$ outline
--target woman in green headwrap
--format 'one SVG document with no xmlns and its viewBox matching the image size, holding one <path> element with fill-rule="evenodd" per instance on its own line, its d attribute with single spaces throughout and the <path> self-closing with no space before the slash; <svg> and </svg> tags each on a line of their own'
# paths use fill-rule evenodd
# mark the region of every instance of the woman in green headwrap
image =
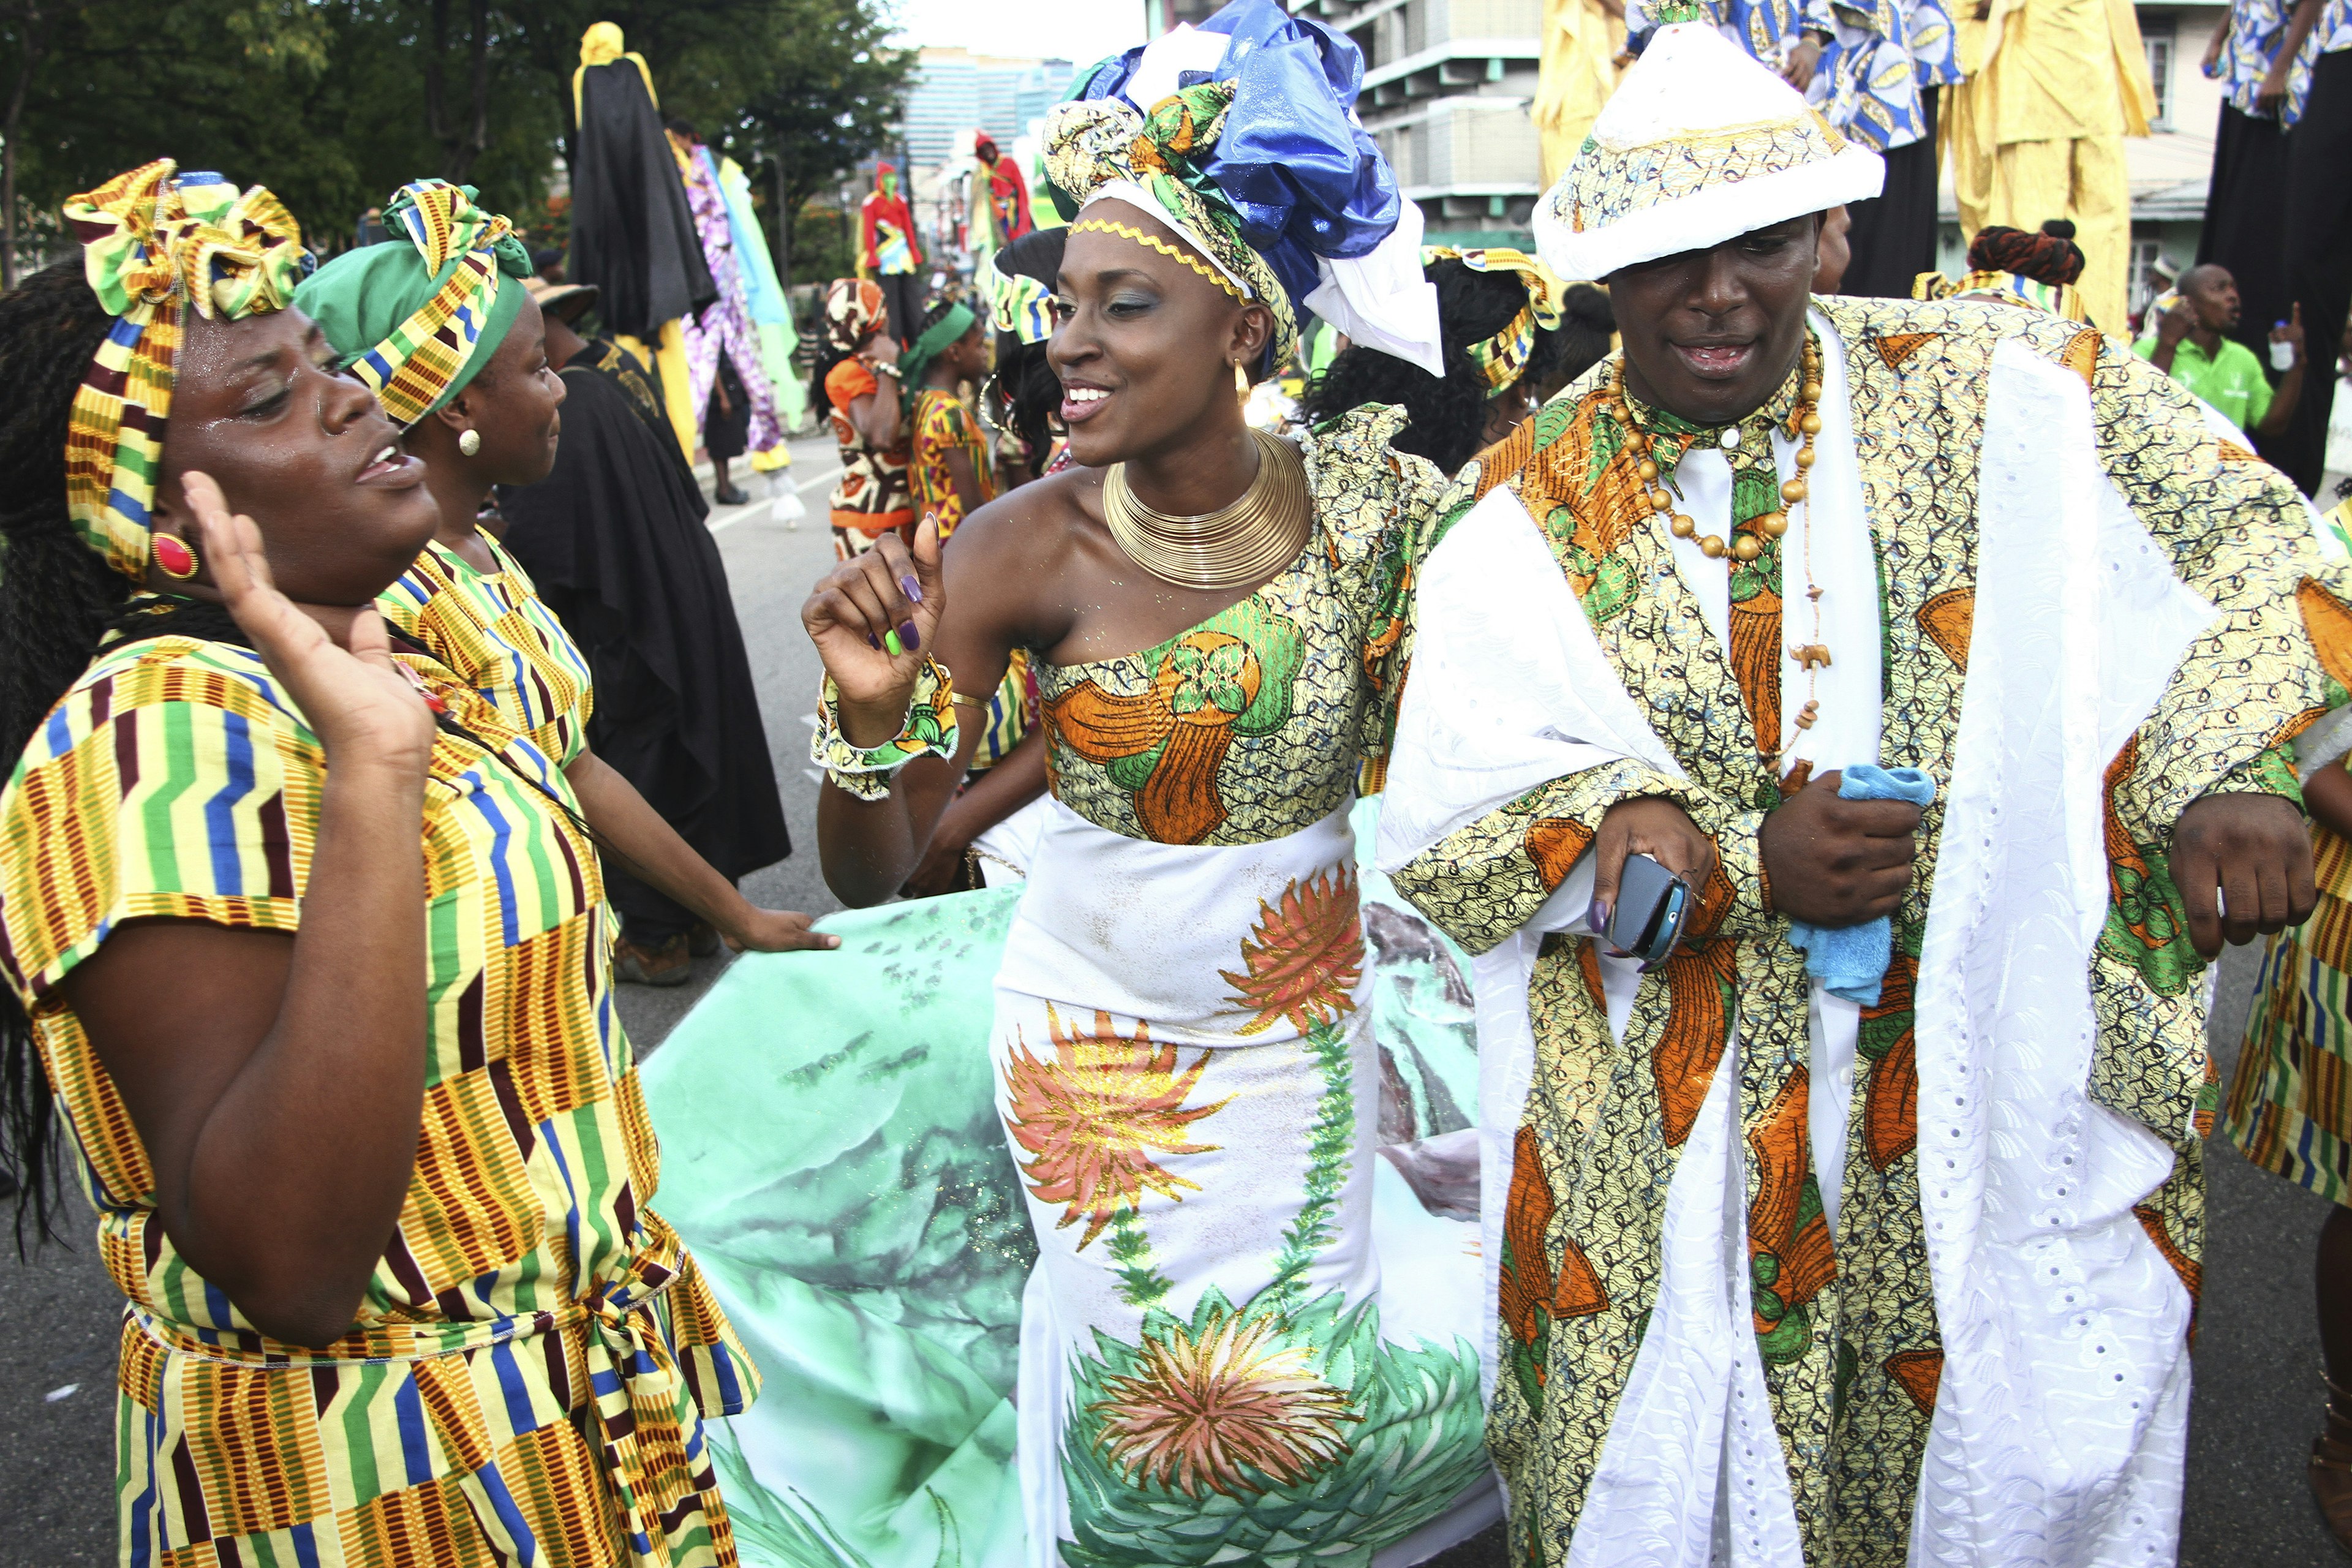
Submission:
<svg viewBox="0 0 2352 1568">
<path fill-rule="evenodd" d="M 994 498 L 997 490 L 985 438 L 957 390 L 963 381 L 977 381 L 986 374 L 987 346 L 980 320 L 966 302 L 944 299 L 933 301 L 922 318 L 916 341 L 899 362 L 912 437 L 908 474 L 919 512 L 938 520 L 940 539 L 947 540 L 963 518 Z"/>
<path fill-rule="evenodd" d="M 602 762 L 587 742 L 593 696 L 590 666 L 563 626 L 478 519 L 495 486 L 536 484 L 554 466 L 565 384 L 548 363 L 544 317 L 529 292 L 530 256 L 507 219 L 477 206 L 474 189 L 429 179 L 404 185 L 384 209 L 393 241 L 348 252 L 304 280 L 295 299 L 404 432 L 408 451 L 424 461 L 441 525 L 413 567 L 378 600 L 386 619 L 468 680 L 562 765 L 599 841 L 656 895 L 683 906 L 739 950 L 778 951 L 836 945 L 836 939 L 811 934 L 805 914 L 757 909 L 648 803 L 633 782 Z M 663 985 L 690 977 L 689 935 L 681 928 L 648 944 L 625 930 L 614 957 L 620 977 Z M 790 848 L 771 788 L 774 853 L 756 865 L 778 858 Z M 615 901 L 630 909 L 638 890 L 614 877 Z"/>
</svg>

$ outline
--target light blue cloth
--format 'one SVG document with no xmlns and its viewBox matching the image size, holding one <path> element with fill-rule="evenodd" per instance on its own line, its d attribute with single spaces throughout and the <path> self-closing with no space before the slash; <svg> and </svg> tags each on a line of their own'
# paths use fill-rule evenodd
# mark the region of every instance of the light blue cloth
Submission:
<svg viewBox="0 0 2352 1568">
<path fill-rule="evenodd" d="M 1874 1006 L 1879 1001 L 1883 978 L 1892 958 L 1891 920 L 1884 917 L 1855 926 L 1830 930 L 1793 921 L 1790 942 L 1806 953 L 1808 976 L 1822 983 L 1832 994 L 1864 1006 Z M 1839 795 L 1842 799 L 1903 800 L 1923 808 L 1935 799 L 1935 781 L 1921 770 L 1907 767 L 1889 768 L 1865 763 L 1843 769 Z"/>
</svg>

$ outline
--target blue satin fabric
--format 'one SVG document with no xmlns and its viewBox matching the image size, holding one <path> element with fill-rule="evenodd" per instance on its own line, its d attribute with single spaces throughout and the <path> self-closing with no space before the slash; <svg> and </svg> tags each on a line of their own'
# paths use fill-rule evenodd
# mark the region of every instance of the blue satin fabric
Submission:
<svg viewBox="0 0 2352 1568">
<path fill-rule="evenodd" d="M 1276 0 L 1234 0 L 1202 25 L 1202 31 L 1227 34 L 1232 40 L 1214 71 L 1204 78 L 1189 73 L 1180 86 L 1205 79 L 1234 82 L 1235 92 L 1217 143 L 1199 171 L 1236 215 L 1244 239 L 1264 257 L 1296 300 L 1317 287 L 1319 259 L 1368 255 L 1395 228 L 1402 198 L 1392 172 L 1351 112 L 1364 74 L 1361 52 L 1349 37 L 1312 19 L 1290 16 Z M 1140 46 L 1096 68 L 1076 96 L 1090 100 L 1118 94 L 1138 68 L 1143 51 Z"/>
</svg>

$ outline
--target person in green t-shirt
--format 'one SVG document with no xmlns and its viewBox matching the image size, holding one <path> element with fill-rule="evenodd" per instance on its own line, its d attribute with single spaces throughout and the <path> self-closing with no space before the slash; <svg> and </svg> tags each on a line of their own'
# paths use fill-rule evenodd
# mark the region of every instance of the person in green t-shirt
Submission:
<svg viewBox="0 0 2352 1568">
<path fill-rule="evenodd" d="M 2268 437 L 2284 434 L 2300 398 L 2305 359 L 2300 306 L 2295 306 L 2291 321 L 2276 325 L 2270 335 L 2271 343 L 2291 345 L 2292 362 L 2274 392 L 2261 363 L 2250 348 L 2226 335 L 2238 328 L 2242 307 L 2234 279 L 2225 268 L 2209 262 L 2190 268 L 2179 280 L 2179 302 L 2158 316 L 2153 330 L 2135 342 L 2135 353 L 2165 372 L 2248 434 Z"/>
</svg>

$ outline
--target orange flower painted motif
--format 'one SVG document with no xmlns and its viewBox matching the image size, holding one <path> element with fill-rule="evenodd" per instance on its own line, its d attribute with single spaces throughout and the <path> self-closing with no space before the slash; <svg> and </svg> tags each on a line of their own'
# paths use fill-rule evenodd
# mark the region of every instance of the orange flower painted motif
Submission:
<svg viewBox="0 0 2352 1568">
<path fill-rule="evenodd" d="M 1270 616 L 1261 629 L 1262 647 L 1204 625 L 1166 645 L 1150 686 L 1134 694 L 1114 694 L 1089 679 L 1045 703 L 1045 719 L 1059 743 L 1088 761 L 1112 766 L 1112 778 L 1131 792 L 1138 825 L 1157 843 L 1192 844 L 1203 841 L 1228 816 L 1217 777 L 1234 735 L 1257 736 L 1277 730 L 1290 717 L 1289 686 L 1297 670 L 1301 648 L 1295 626 Z"/>
<path fill-rule="evenodd" d="M 1293 879 L 1277 907 L 1261 900 L 1261 915 L 1251 940 L 1241 943 L 1245 973 L 1219 972 L 1237 990 L 1232 1000 L 1256 1010 L 1257 1016 L 1239 1031 L 1244 1036 L 1264 1032 L 1280 1016 L 1304 1031 L 1354 1009 L 1353 989 L 1362 973 L 1363 953 L 1357 878 L 1352 868 L 1344 866 L 1302 883 Z"/>
<path fill-rule="evenodd" d="M 1884 1362 L 1885 1369 L 1890 1378 L 1906 1392 L 1923 1414 L 1932 1415 L 1939 1388 L 1944 1355 L 1940 1350 L 1915 1350 L 1895 1352 Z"/>
<path fill-rule="evenodd" d="M 1147 1189 L 1176 1200 L 1198 1184 L 1162 1169 L 1152 1155 L 1203 1153 L 1219 1147 L 1191 1142 L 1186 1129 L 1223 1108 L 1232 1098 L 1204 1106 L 1184 1105 L 1211 1058 L 1206 1050 L 1180 1073 L 1175 1046 L 1154 1046 L 1140 1020 L 1131 1039 L 1118 1035 L 1108 1013 L 1097 1010 L 1093 1033 L 1069 1031 L 1049 1004 L 1047 1012 L 1055 1055 L 1041 1060 L 1017 1042 L 1008 1059 L 1009 1131 L 1030 1157 L 1024 1174 L 1037 1202 L 1069 1205 L 1057 1228 L 1087 1219 L 1080 1249 L 1092 1242 L 1122 1208 L 1136 1208 Z"/>
<path fill-rule="evenodd" d="M 1503 1230 L 1504 1252 L 1498 1272 L 1498 1316 L 1506 1331 L 1519 1346 L 1534 1346 L 1545 1326 L 1538 1311 L 1548 1310 L 1556 1287 L 1546 1260 L 1548 1231 L 1557 1206 L 1544 1166 L 1540 1143 L 1532 1127 L 1522 1124 L 1516 1134 L 1511 1178 L 1507 1191 Z M 1543 1383 L 1546 1368 L 1535 1367 L 1536 1383 Z"/>
<path fill-rule="evenodd" d="M 1244 1323 L 1237 1314 L 1212 1313 L 1196 1340 L 1182 1322 L 1171 1322 L 1164 1338 L 1145 1338 L 1135 1376 L 1110 1377 L 1105 1385 L 1109 1397 L 1087 1406 L 1103 1423 L 1097 1439 L 1109 1461 L 1128 1472 L 1131 1485 L 1156 1483 L 1197 1498 L 1212 1490 L 1230 1496 L 1265 1490 L 1251 1470 L 1286 1486 L 1343 1457 L 1345 1425 L 1361 1418 L 1349 1410 L 1347 1394 L 1311 1371 L 1307 1348 L 1268 1345 L 1276 1320 L 1263 1317 Z"/>
<path fill-rule="evenodd" d="M 1592 830 L 1574 818 L 1545 817 L 1535 820 L 1528 827 L 1524 841 L 1527 852 L 1546 890 L 1556 890 L 1595 837 Z"/>
<path fill-rule="evenodd" d="M 2305 577 L 2296 590 L 2297 604 L 2310 640 L 2326 673 L 2338 684 L 2352 689 L 2352 613 L 2317 581 Z"/>
</svg>

